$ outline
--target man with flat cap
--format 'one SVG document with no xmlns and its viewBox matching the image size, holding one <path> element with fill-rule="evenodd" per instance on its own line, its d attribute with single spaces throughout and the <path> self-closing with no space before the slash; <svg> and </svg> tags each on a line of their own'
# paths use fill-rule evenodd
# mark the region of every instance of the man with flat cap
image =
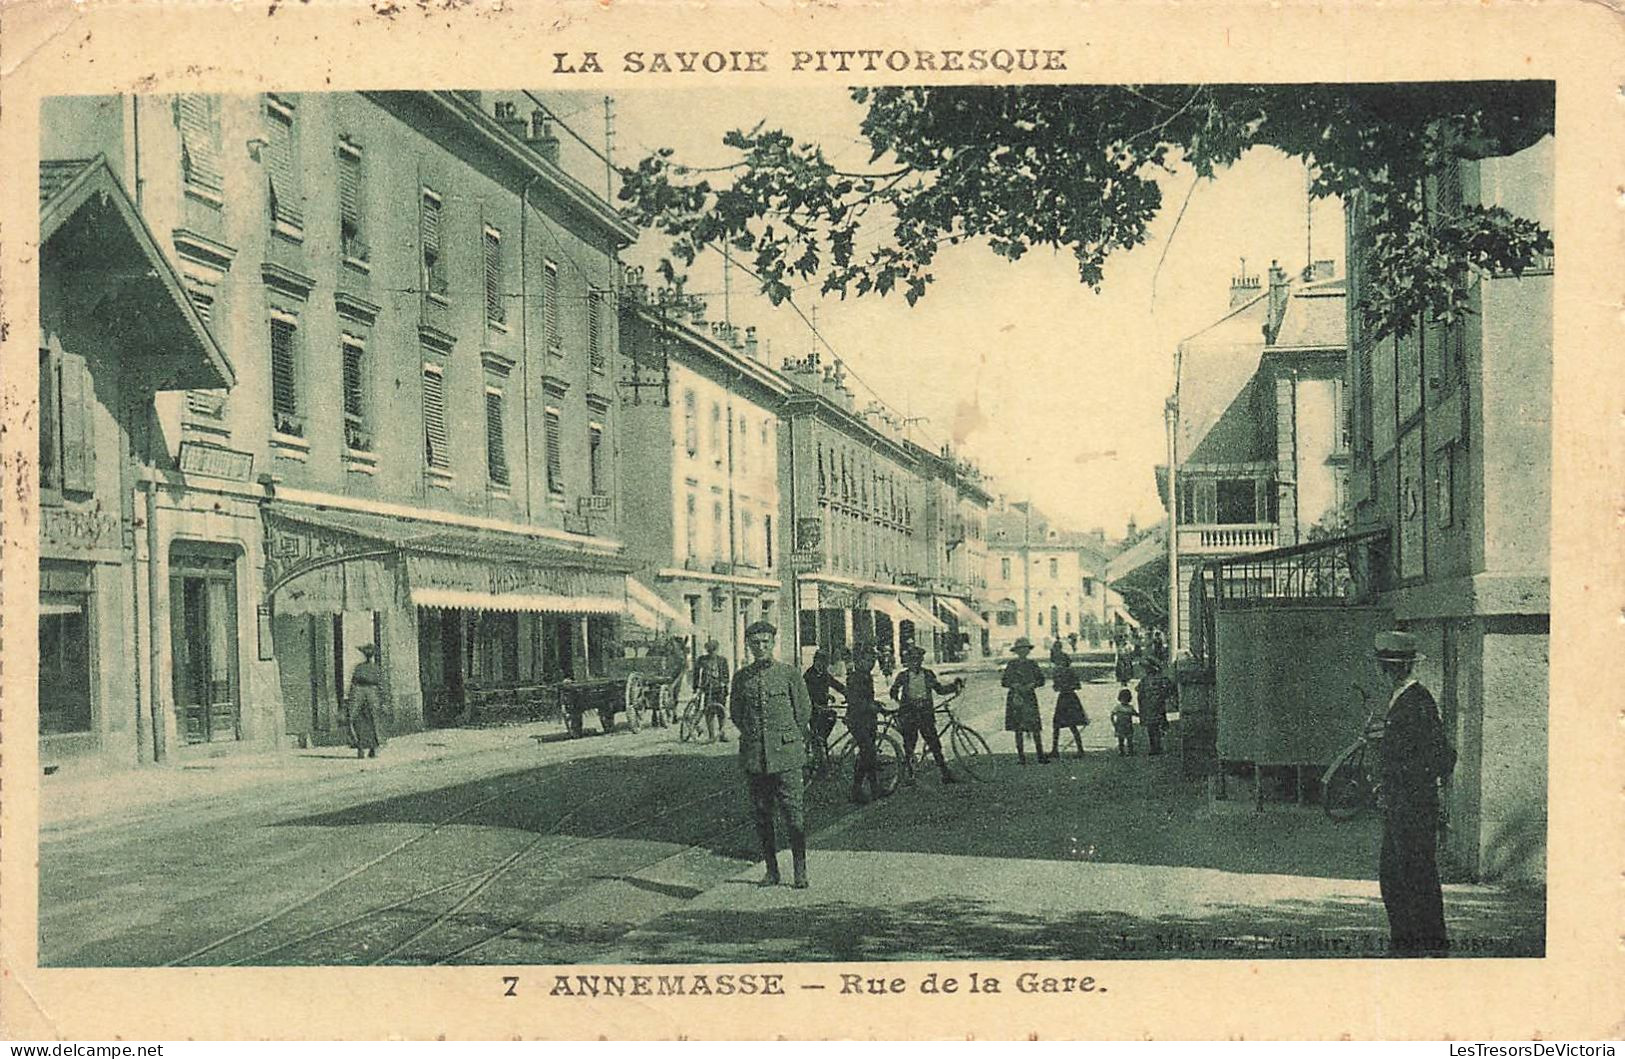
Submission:
<svg viewBox="0 0 1625 1059">
<path fill-rule="evenodd" d="M 1455 764 L 1455 752 L 1449 747 L 1433 696 L 1413 676 L 1414 667 L 1422 658 L 1415 635 L 1399 631 L 1378 633 L 1374 643 L 1377 662 L 1393 689 L 1384 722 L 1381 744 L 1380 798 L 1384 828 L 1379 864 L 1380 889 L 1390 924 L 1391 950 L 1399 955 L 1443 954 L 1448 948 L 1436 851 L 1440 823 L 1439 782 L 1449 776 Z"/>
<path fill-rule="evenodd" d="M 793 858 L 794 887 L 808 887 L 803 800 L 803 775 L 811 711 L 810 697 L 802 677 L 794 668 L 773 659 L 777 628 L 767 621 L 758 621 L 746 628 L 746 646 L 753 660 L 735 673 L 730 700 L 731 717 L 739 738 L 739 759 L 746 776 L 753 817 L 767 865 L 762 885 L 778 885 L 781 880 L 777 858 L 775 814 L 783 814 Z"/>
</svg>

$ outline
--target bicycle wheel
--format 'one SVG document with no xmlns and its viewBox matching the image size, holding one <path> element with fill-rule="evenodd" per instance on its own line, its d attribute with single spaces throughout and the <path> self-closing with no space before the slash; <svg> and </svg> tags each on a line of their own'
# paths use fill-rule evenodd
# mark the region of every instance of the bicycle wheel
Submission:
<svg viewBox="0 0 1625 1059">
<path fill-rule="evenodd" d="M 956 724 L 951 731 L 950 743 L 957 767 L 974 780 L 985 782 L 991 778 L 992 760 L 991 749 L 985 739 L 973 729 L 963 724 Z"/>
<path fill-rule="evenodd" d="M 685 702 L 678 726 L 679 739 L 683 742 L 696 741 L 703 726 L 703 708 L 702 696 L 697 694 L 692 696 Z"/>
<path fill-rule="evenodd" d="M 895 793 L 900 782 L 903 771 L 903 751 L 897 740 L 889 733 L 879 733 L 875 741 L 876 763 L 875 786 L 883 797 Z"/>
<path fill-rule="evenodd" d="M 1322 800 L 1324 813 L 1335 822 L 1344 822 L 1354 818 L 1370 805 L 1372 794 L 1366 767 L 1366 746 L 1360 743 L 1344 752 L 1328 769 L 1322 778 Z"/>
</svg>

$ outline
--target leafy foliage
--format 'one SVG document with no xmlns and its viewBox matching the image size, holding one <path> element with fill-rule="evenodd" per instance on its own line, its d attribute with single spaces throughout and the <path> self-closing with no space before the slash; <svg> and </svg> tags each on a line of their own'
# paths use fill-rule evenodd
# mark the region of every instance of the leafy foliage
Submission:
<svg viewBox="0 0 1625 1059">
<path fill-rule="evenodd" d="M 911 304 L 926 293 L 939 247 L 972 240 L 1013 261 L 1035 247 L 1067 248 L 1075 258 L 1081 282 L 1098 289 L 1108 255 L 1141 245 L 1163 201 L 1155 176 L 1186 165 L 1209 178 L 1256 146 L 1270 146 L 1310 164 L 1312 195 L 1360 199 L 1370 239 L 1363 313 L 1373 336 L 1407 332 L 1427 315 L 1450 320 L 1467 311 L 1471 272 L 1523 271 L 1551 251 L 1551 235 L 1532 220 L 1473 205 L 1442 208 L 1436 175 L 1458 160 L 1510 154 L 1554 131 L 1554 95 L 1550 82 L 1467 83 L 1396 85 L 999 86 L 854 88 L 853 99 L 869 108 L 860 128 L 872 147 L 871 171 L 844 171 L 828 160 L 821 147 L 762 126 L 729 132 L 723 141 L 738 161 L 706 172 L 686 168 L 665 148 L 624 173 L 621 198 L 630 219 L 669 238 L 671 254 L 661 268 L 670 281 L 707 246 L 723 244 L 748 257 L 766 295 L 778 304 L 804 284 L 844 296 L 901 292 Z"/>
</svg>

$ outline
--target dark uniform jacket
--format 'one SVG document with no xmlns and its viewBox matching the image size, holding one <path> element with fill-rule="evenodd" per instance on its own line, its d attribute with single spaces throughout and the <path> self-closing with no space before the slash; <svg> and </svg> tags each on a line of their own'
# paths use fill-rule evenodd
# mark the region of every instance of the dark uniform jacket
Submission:
<svg viewBox="0 0 1625 1059">
<path fill-rule="evenodd" d="M 726 694 L 729 682 L 729 667 L 727 659 L 719 654 L 707 654 L 701 656 L 696 665 L 693 676 L 694 690 L 704 693 L 707 701 L 720 701 Z"/>
<path fill-rule="evenodd" d="M 804 670 L 803 679 L 812 702 L 815 707 L 826 707 L 830 701 L 830 691 L 832 689 L 845 695 L 846 690 L 844 685 L 832 675 L 828 669 L 814 666 Z"/>
<path fill-rule="evenodd" d="M 1386 717 L 1381 745 L 1381 778 L 1383 802 L 1388 817 L 1428 817 L 1438 812 L 1437 780 L 1448 777 L 1454 768 L 1456 755 L 1448 744 L 1434 698 L 1420 683 L 1412 682 L 1403 688 L 1390 706 Z"/>
<path fill-rule="evenodd" d="M 849 729 L 855 731 L 862 729 L 872 731 L 875 727 L 878 715 L 878 706 L 875 699 L 873 672 L 853 671 L 848 675 L 845 694 L 847 701 L 845 721 Z"/>
<path fill-rule="evenodd" d="M 730 703 L 731 720 L 739 732 L 739 757 L 743 771 L 753 774 L 783 773 L 801 769 L 805 763 L 805 733 L 811 717 L 811 705 L 805 683 L 793 667 L 768 659 L 746 665 L 735 674 Z"/>
</svg>

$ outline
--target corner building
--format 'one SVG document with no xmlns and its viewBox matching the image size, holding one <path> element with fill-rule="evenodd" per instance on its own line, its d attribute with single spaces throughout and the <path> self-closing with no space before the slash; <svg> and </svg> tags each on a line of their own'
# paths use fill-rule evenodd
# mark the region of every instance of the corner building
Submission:
<svg viewBox="0 0 1625 1059">
<path fill-rule="evenodd" d="M 629 596 L 616 507 L 616 255 L 635 235 L 598 196 L 558 164 L 557 140 L 540 112 L 522 119 L 506 99 L 454 91 L 295 95 L 82 97 L 47 99 L 42 112 L 42 159 L 106 158 L 181 279 L 192 306 L 236 368 L 234 381 L 209 377 L 157 395 L 135 485 L 154 515 L 133 546 L 143 650 L 134 676 L 163 719 L 155 756 L 339 740 L 336 710 L 361 643 L 379 643 L 395 732 L 458 721 L 476 693 L 592 675 L 614 650 L 621 623 L 641 614 Z"/>
</svg>

